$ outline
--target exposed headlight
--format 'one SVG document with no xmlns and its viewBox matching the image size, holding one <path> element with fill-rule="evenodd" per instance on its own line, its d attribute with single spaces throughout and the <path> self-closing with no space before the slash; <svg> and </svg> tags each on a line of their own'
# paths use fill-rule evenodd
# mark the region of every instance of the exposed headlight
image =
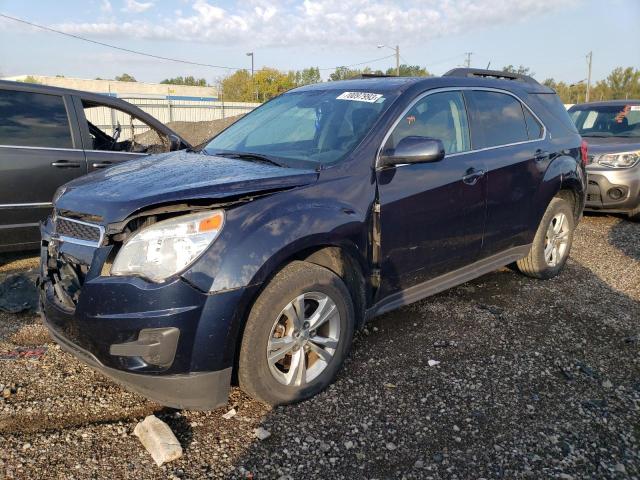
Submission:
<svg viewBox="0 0 640 480">
<path fill-rule="evenodd" d="M 607 154 L 601 155 L 596 158 L 596 162 L 600 165 L 615 168 L 630 168 L 637 164 L 640 160 L 640 151 L 633 151 L 631 152 L 626 152 L 611 154 Z"/>
<path fill-rule="evenodd" d="M 181 271 L 191 264 L 218 236 L 223 227 L 225 218 L 224 210 L 214 210 L 181 216 L 158 222 L 137 232 L 123 245 L 116 257 L 111 269 L 111 275 L 138 275 L 157 282 Z"/>
</svg>

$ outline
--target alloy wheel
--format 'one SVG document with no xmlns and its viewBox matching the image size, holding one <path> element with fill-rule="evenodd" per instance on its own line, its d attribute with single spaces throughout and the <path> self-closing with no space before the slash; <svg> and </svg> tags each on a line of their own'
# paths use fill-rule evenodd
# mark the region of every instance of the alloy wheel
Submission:
<svg viewBox="0 0 640 480">
<path fill-rule="evenodd" d="M 267 347 L 267 359 L 270 372 L 279 383 L 290 386 L 301 386 L 311 382 L 326 369 L 336 351 L 340 338 L 340 315 L 336 303 L 326 294 L 319 292 L 308 292 L 298 296 L 286 305 L 275 320 L 271 330 Z"/>
</svg>

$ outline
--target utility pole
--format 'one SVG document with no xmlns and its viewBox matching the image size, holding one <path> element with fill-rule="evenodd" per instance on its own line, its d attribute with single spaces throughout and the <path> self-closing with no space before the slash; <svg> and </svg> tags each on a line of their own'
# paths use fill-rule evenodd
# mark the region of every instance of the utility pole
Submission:
<svg viewBox="0 0 640 480">
<path fill-rule="evenodd" d="M 470 68 L 471 62 L 471 57 L 473 53 L 474 52 L 466 52 L 465 55 L 466 55 L 465 66 L 468 68 Z"/>
<path fill-rule="evenodd" d="M 257 99 L 257 92 L 255 91 L 254 74 L 254 54 L 253 52 L 249 52 L 245 54 L 251 57 L 251 80 L 252 96 L 256 97 Z"/>
<path fill-rule="evenodd" d="M 396 75 L 400 77 L 400 52 L 399 45 L 396 45 L 395 48 L 383 44 L 379 44 L 376 48 L 388 48 L 394 51 L 395 52 L 396 62 Z"/>
<path fill-rule="evenodd" d="M 588 71 L 587 82 L 586 91 L 585 102 L 589 102 L 590 96 L 590 85 L 591 81 L 592 63 L 592 51 L 591 51 L 586 55 L 588 66 Z"/>
</svg>

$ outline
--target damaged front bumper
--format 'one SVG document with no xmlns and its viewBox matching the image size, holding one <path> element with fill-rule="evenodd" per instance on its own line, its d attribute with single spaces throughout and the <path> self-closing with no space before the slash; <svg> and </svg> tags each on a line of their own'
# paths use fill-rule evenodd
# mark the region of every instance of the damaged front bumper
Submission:
<svg viewBox="0 0 640 480">
<path fill-rule="evenodd" d="M 49 219 L 41 228 L 42 239 L 40 282 L 40 298 L 43 320 L 55 341 L 64 349 L 95 369 L 129 388 L 157 402 L 170 407 L 207 410 L 226 404 L 230 386 L 233 358 L 228 347 L 231 320 L 243 293 L 241 289 L 214 294 L 202 292 L 178 276 L 158 285 L 136 277 L 109 276 L 106 266 L 111 250 L 110 246 L 88 246 L 60 239 Z"/>
</svg>

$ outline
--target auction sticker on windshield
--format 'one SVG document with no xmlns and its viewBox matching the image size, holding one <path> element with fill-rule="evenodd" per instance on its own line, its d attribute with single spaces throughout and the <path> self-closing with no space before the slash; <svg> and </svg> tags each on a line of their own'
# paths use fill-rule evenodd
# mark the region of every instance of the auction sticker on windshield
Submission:
<svg viewBox="0 0 640 480">
<path fill-rule="evenodd" d="M 383 95 L 369 92 L 344 92 L 337 97 L 337 99 L 342 100 L 360 101 L 361 102 L 374 103 L 384 96 Z"/>
</svg>

